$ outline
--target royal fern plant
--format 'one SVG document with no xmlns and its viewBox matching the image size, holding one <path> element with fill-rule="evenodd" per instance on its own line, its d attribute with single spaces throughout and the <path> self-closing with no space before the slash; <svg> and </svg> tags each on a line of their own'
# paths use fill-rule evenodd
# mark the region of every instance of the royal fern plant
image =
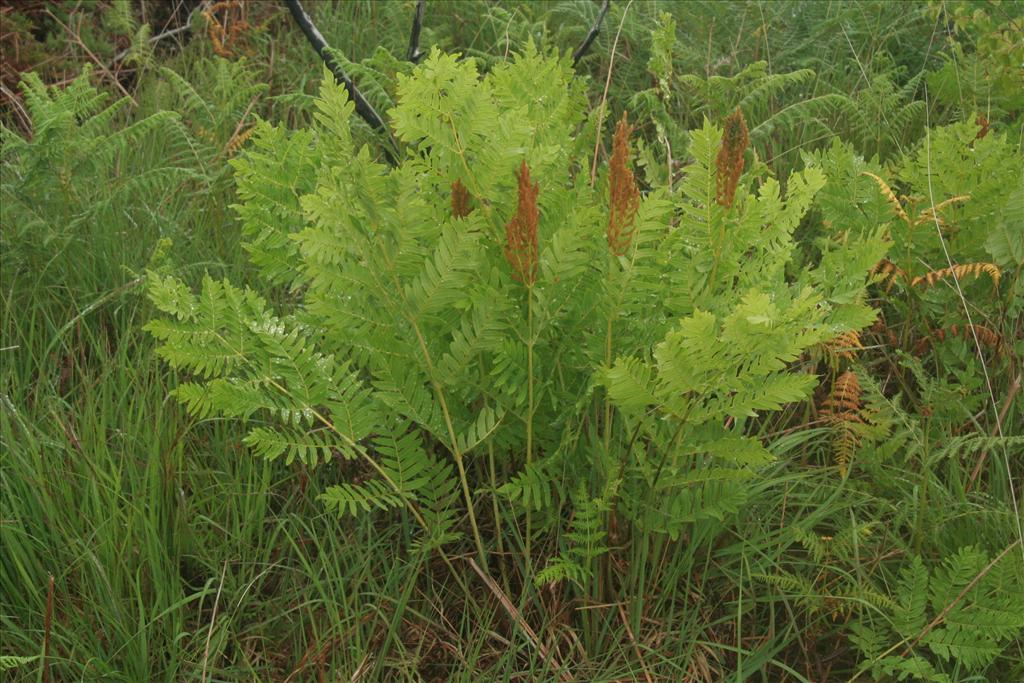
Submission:
<svg viewBox="0 0 1024 683">
<path fill-rule="evenodd" d="M 818 381 L 804 355 L 813 347 L 872 323 L 873 311 L 862 302 L 869 268 L 885 254 L 886 240 L 876 236 L 823 243 L 819 261 L 795 275 L 787 267 L 795 251 L 793 233 L 826 180 L 819 168 L 757 183 L 743 169 L 748 141 L 741 111 L 721 127 L 711 120 L 690 133 L 690 160 L 680 183 L 640 191 L 633 174 L 631 127 L 625 115 L 618 121 L 608 164 L 594 161 L 598 116 L 588 116 L 583 81 L 573 78 L 569 60 L 531 47 L 481 76 L 474 61 L 435 51 L 399 83 L 389 122 L 404 151 L 397 168 L 378 163 L 369 147 L 355 148 L 351 133 L 353 104 L 325 74 L 310 128 L 292 131 L 260 121 L 235 169 L 241 219 L 261 292 L 207 277 L 197 294 L 176 278 L 153 272 L 149 293 L 161 314 L 147 325 L 169 364 L 188 373 L 173 393 L 195 416 L 221 415 L 250 424 L 245 442 L 255 455 L 337 469 L 338 459 L 361 459 L 373 476 L 338 481 L 318 494 L 324 504 L 344 516 L 404 509 L 421 525 L 420 547 L 443 549 L 468 534 L 482 560 L 512 525 L 525 530 L 525 548 L 541 529 L 566 528 L 564 548 L 551 548 L 540 579 L 589 582 L 595 560 L 608 551 L 608 532 L 679 536 L 697 519 L 725 519 L 743 506 L 748 484 L 774 457 L 756 433 L 763 416 L 807 397 Z"/>
</svg>

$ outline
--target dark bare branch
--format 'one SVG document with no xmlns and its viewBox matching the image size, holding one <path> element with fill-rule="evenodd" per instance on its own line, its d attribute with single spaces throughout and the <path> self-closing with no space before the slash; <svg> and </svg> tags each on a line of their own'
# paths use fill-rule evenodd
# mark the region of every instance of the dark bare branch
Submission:
<svg viewBox="0 0 1024 683">
<path fill-rule="evenodd" d="M 576 67 L 581 59 L 586 55 L 598 35 L 606 15 L 610 7 L 610 0 L 604 0 L 598 15 L 595 21 L 583 42 L 580 45 L 573 53 L 573 66 Z"/>
<path fill-rule="evenodd" d="M 417 0 L 407 56 L 407 60 L 417 64 L 423 54 L 419 47 L 420 36 L 424 14 L 425 0 Z"/>
<path fill-rule="evenodd" d="M 387 142 L 383 150 L 389 164 L 396 165 L 398 147 L 387 126 L 381 117 L 360 92 L 355 84 L 331 55 L 326 41 L 298 0 L 284 0 L 292 16 L 303 32 L 307 39 L 330 70 L 339 84 L 344 86 L 355 105 L 356 113 L 374 129 L 384 134 Z"/>
</svg>

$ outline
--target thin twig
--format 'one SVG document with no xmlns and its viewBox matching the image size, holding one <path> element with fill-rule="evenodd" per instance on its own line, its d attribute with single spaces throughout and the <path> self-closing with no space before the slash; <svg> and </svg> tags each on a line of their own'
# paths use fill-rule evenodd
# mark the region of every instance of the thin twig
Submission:
<svg viewBox="0 0 1024 683">
<path fill-rule="evenodd" d="M 174 36 L 192 29 L 190 23 L 185 25 L 166 31 L 148 39 L 148 43 L 152 45 L 163 39 Z M 120 62 L 132 52 L 133 47 L 128 47 L 121 51 L 111 59 L 112 63 Z M 205 3 L 201 8 L 207 4 Z"/>
<path fill-rule="evenodd" d="M 644 660 L 638 643 L 631 627 L 623 605 L 620 601 L 618 604 L 618 610 L 627 635 L 632 644 L 647 683 L 653 683 L 653 679 Z"/>
<path fill-rule="evenodd" d="M 228 140 L 223 150 L 218 153 L 217 160 L 221 159 L 229 154 L 232 146 L 241 133 L 249 114 L 258 100 L 259 96 L 255 95 L 251 100 L 241 116 L 234 130 Z"/>
<path fill-rule="evenodd" d="M 22 129 L 31 135 L 33 130 L 31 118 L 21 101 L 16 94 L 0 82 L 0 93 L 7 101 L 11 103 L 13 110 L 17 116 Z"/>
<path fill-rule="evenodd" d="M 388 163 L 393 166 L 397 165 L 398 146 L 385 122 L 359 90 L 337 61 L 330 53 L 331 49 L 324 37 L 315 25 L 298 0 L 284 0 L 293 18 L 317 53 L 335 77 L 336 81 L 346 89 L 355 106 L 356 113 L 374 129 L 383 134 L 389 144 L 384 146 L 383 150 Z"/>
<path fill-rule="evenodd" d="M 81 47 L 90 58 L 110 79 L 118 90 L 132 101 L 134 105 L 138 106 L 138 102 L 124 87 L 113 73 L 85 44 L 75 32 L 48 9 L 47 8 L 46 13 L 50 17 L 67 32 L 72 39 Z"/>
<path fill-rule="evenodd" d="M 1022 375 L 1019 373 L 1012 383 L 998 415 L 996 426 L 993 430 L 995 436 L 995 429 L 1001 426 L 1017 394 L 1020 390 L 1022 386 Z M 977 479 L 988 456 L 988 451 L 986 450 L 981 453 L 965 488 L 965 492 L 969 492 Z"/>
</svg>

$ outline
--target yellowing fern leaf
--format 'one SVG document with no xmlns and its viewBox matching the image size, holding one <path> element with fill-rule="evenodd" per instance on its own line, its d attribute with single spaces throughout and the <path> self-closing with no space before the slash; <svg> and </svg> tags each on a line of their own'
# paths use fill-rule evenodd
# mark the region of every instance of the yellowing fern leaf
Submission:
<svg viewBox="0 0 1024 683">
<path fill-rule="evenodd" d="M 932 286 L 940 280 L 953 275 L 957 281 L 969 276 L 980 277 L 982 273 L 987 273 L 997 288 L 1002 274 L 999 267 L 992 263 L 979 262 L 977 263 L 961 264 L 951 267 L 928 272 L 924 275 L 913 278 L 911 282 L 912 287 L 922 284 Z"/>
<path fill-rule="evenodd" d="M 886 283 L 886 293 L 891 290 L 897 279 L 908 279 L 906 272 L 891 261 L 887 259 L 882 259 L 871 269 L 870 274 L 875 275 L 881 275 L 880 281 Z"/>
<path fill-rule="evenodd" d="M 888 184 L 882 178 L 875 174 L 864 170 L 862 174 L 874 180 L 893 207 L 894 213 L 903 221 L 910 225 L 910 221 L 908 215 L 899 201 L 895 193 Z"/>
<path fill-rule="evenodd" d="M 915 226 L 933 222 L 937 220 L 940 225 L 946 225 L 941 213 L 944 209 L 953 204 L 966 201 L 971 198 L 969 194 L 963 195 L 957 195 L 941 202 L 932 207 L 927 208 L 922 211 L 914 223 Z"/>
<path fill-rule="evenodd" d="M 861 414 L 861 387 L 854 371 L 846 371 L 835 379 L 830 395 L 823 403 L 822 407 L 827 421 L 832 425 L 834 456 L 841 475 L 845 478 L 848 472 L 849 463 L 859 443 L 859 436 L 855 428 L 865 422 Z"/>
<path fill-rule="evenodd" d="M 863 345 L 860 339 L 860 333 L 856 330 L 848 330 L 825 344 L 826 352 L 835 359 L 843 359 L 852 360 L 859 351 L 863 349 Z"/>
</svg>

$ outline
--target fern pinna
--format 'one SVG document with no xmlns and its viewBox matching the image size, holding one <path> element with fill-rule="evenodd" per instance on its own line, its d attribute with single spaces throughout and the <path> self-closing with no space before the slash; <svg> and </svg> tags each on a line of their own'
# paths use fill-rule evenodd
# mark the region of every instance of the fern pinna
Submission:
<svg viewBox="0 0 1024 683">
<path fill-rule="evenodd" d="M 614 518 L 619 530 L 678 536 L 694 520 L 723 518 L 743 505 L 745 484 L 773 455 L 753 433 L 759 415 L 805 398 L 818 380 L 795 365 L 809 348 L 871 323 L 872 311 L 860 302 L 868 268 L 861 252 L 878 262 L 886 247 L 880 239 L 825 243 L 821 263 L 794 277 L 787 272 L 795 229 L 826 178 L 817 168 L 790 176 L 785 197 L 774 178 L 753 187 L 738 165 L 743 149 L 729 150 L 736 169 L 725 194 L 715 184 L 722 133 L 710 120 L 691 134 L 692 163 L 674 191 L 657 187 L 640 197 L 629 169 L 629 124 L 620 125 L 611 172 L 592 183 L 587 172 L 596 127 L 586 116 L 586 97 L 567 60 L 529 48 L 481 77 L 474 62 L 435 51 L 409 76 L 398 76 L 398 103 L 389 116 L 405 155 L 396 169 L 376 162 L 368 148 L 355 149 L 349 127 L 353 108 L 342 89 L 325 76 L 310 129 L 291 132 L 262 121 L 235 166 L 241 216 L 252 256 L 267 288 L 285 286 L 291 293 L 275 311 L 259 293 L 207 278 L 198 296 L 176 279 L 152 274 L 150 296 L 164 315 L 148 325 L 168 362 L 192 375 L 174 393 L 197 415 L 220 414 L 252 423 L 246 442 L 255 454 L 324 466 L 338 457 L 363 459 L 375 474 L 365 481 L 337 483 L 319 496 L 342 515 L 405 507 L 421 522 L 426 546 L 448 543 L 470 530 L 479 556 L 488 555 L 481 501 L 498 494 L 520 512 L 538 512 L 538 528 L 557 525 L 568 510 L 567 546 L 541 576 L 586 582 Z"/>
</svg>

